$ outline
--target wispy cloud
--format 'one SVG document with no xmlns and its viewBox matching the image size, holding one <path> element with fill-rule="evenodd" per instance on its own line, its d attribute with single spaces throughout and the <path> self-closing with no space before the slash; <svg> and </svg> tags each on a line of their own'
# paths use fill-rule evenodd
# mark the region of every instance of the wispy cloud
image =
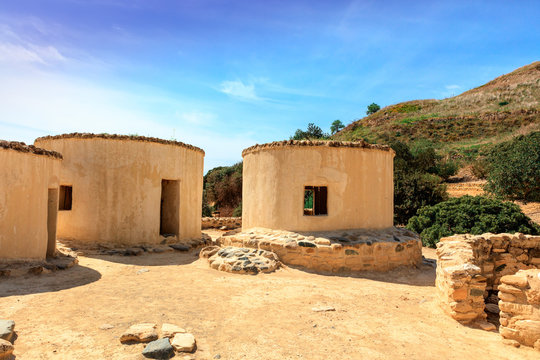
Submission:
<svg viewBox="0 0 540 360">
<path fill-rule="evenodd" d="M 444 87 L 448 90 L 457 90 L 461 88 L 461 86 L 453 84 L 451 85 L 447 85 Z"/>
<path fill-rule="evenodd" d="M 216 118 L 215 114 L 196 111 L 184 112 L 178 112 L 176 113 L 176 117 L 182 121 L 190 124 L 206 126 L 211 125 Z"/>
<path fill-rule="evenodd" d="M 241 100 L 246 100 L 250 101 L 261 100 L 257 95 L 255 91 L 255 86 L 252 84 L 245 84 L 239 80 L 233 81 L 223 81 L 220 85 L 219 91 L 233 97 L 237 98 Z"/>
<path fill-rule="evenodd" d="M 40 46 L 28 43 L 23 45 L 21 44 L 15 44 L 7 42 L 0 42 L 0 62 L 7 63 L 13 63 L 17 64 L 26 63 L 37 63 L 45 65 L 60 62 L 64 62 L 68 59 L 63 55 L 53 46 Z"/>
</svg>

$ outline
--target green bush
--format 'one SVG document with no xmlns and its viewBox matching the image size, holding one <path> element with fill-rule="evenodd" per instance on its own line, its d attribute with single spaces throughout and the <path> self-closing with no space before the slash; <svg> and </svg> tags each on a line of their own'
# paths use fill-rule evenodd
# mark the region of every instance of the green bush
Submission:
<svg viewBox="0 0 540 360">
<path fill-rule="evenodd" d="M 486 190 L 495 195 L 508 199 L 518 199 L 528 201 L 540 201 L 540 131 L 536 131 L 525 136 L 519 136 L 508 142 L 503 143 L 496 146 L 490 151 L 486 159 L 488 166 L 488 170 Z"/>
<path fill-rule="evenodd" d="M 488 232 L 495 233 L 509 233 L 520 232 L 530 234 L 540 234 L 540 226 L 532 222 L 521 210 L 518 205 L 510 202 L 505 202 L 495 199 L 478 196 L 462 196 L 464 197 L 451 199 L 432 206 L 425 206 L 418 210 L 417 215 L 410 218 L 407 228 L 420 234 L 424 246 L 434 247 L 439 242 L 440 238 L 457 234 L 469 233 L 477 235 Z"/>
<path fill-rule="evenodd" d="M 230 212 L 238 206 L 242 199 L 242 178 L 243 162 L 230 166 L 212 168 L 204 177 L 203 182 L 203 213 L 207 213 L 219 209 Z M 222 213 L 222 216 L 227 216 L 231 213 Z M 213 208 L 208 206 L 208 204 L 214 204 Z"/>
<path fill-rule="evenodd" d="M 423 206 L 429 205 L 433 205 L 446 199 L 446 188 L 442 181 L 441 177 L 435 174 L 437 170 L 437 157 L 431 147 L 427 146 L 418 146 L 414 148 L 414 154 L 406 144 L 398 141 L 393 141 L 390 145 L 396 154 L 394 161 L 394 222 L 397 224 L 406 224 L 409 219 L 416 214 L 417 210 Z"/>
<path fill-rule="evenodd" d="M 240 203 L 234 210 L 232 215 L 234 216 L 232 217 L 241 217 L 242 215 L 242 202 L 240 202 Z"/>
</svg>

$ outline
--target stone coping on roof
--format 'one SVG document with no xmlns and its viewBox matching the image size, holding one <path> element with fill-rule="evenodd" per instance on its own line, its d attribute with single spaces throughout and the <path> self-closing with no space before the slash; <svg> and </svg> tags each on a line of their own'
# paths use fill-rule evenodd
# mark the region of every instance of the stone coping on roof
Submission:
<svg viewBox="0 0 540 360">
<path fill-rule="evenodd" d="M 127 140 L 145 142 L 150 142 L 169 145 L 177 146 L 182 147 L 205 154 L 204 150 L 195 146 L 181 142 L 173 140 L 168 140 L 152 137 L 141 136 L 135 135 L 127 135 L 109 134 L 103 133 L 99 134 L 87 133 L 68 133 L 70 134 L 65 134 L 40 137 L 35 140 L 37 142 L 43 140 L 70 139 L 92 139 L 99 138 L 97 139 L 123 140 Z"/>
<path fill-rule="evenodd" d="M 370 149 L 394 152 L 388 145 L 370 144 L 362 140 L 353 142 L 349 141 L 314 140 L 285 140 L 283 141 L 279 141 L 263 144 L 257 144 L 243 150 L 242 155 L 243 157 L 248 154 L 258 152 L 258 151 L 272 149 L 286 147 L 297 147 L 318 146 L 342 148 L 349 148 Z"/>
<path fill-rule="evenodd" d="M 5 149 L 14 150 L 20 152 L 38 155 L 48 156 L 57 159 L 63 159 L 62 155 L 58 152 L 46 150 L 32 145 L 27 145 L 23 142 L 0 140 L 0 148 Z"/>
</svg>

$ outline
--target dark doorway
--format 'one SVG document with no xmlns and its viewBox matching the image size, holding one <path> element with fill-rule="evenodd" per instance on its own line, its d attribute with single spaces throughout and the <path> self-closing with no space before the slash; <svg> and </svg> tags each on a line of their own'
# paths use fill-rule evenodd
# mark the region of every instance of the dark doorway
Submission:
<svg viewBox="0 0 540 360">
<path fill-rule="evenodd" d="M 47 217 L 47 231 L 48 237 L 46 257 L 54 256 L 56 248 L 57 219 L 58 211 L 58 204 L 59 190 L 55 188 L 56 189 L 48 189 Z"/>
<path fill-rule="evenodd" d="M 161 198 L 160 221 L 160 235 L 179 235 L 179 213 L 180 195 L 179 180 L 168 180 L 162 179 L 161 190 Z"/>
<path fill-rule="evenodd" d="M 304 215 L 327 215 L 327 186 L 305 186 L 304 191 Z"/>
</svg>

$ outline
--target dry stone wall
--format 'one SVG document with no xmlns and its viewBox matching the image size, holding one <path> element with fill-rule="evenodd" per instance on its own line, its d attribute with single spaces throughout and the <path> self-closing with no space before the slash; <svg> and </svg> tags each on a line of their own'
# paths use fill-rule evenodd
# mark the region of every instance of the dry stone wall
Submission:
<svg viewBox="0 0 540 360">
<path fill-rule="evenodd" d="M 487 316 L 485 309 L 498 314 L 499 308 L 497 293 L 501 288 L 501 280 L 508 275 L 512 275 L 521 270 L 535 269 L 540 267 L 540 236 L 535 236 L 520 234 L 491 234 L 487 233 L 482 235 L 457 235 L 441 239 L 437 246 L 437 256 L 438 254 L 436 285 L 440 303 L 444 310 L 457 320 L 463 323 L 468 323 L 485 320 Z"/>
<path fill-rule="evenodd" d="M 499 331 L 502 337 L 534 348 L 540 351 L 540 270 L 523 270 L 519 271 L 514 275 L 509 275 L 501 277 L 501 283 L 498 288 L 499 290 L 500 324 Z"/>
<path fill-rule="evenodd" d="M 422 262 L 421 243 L 417 234 L 405 229 L 392 227 L 384 230 L 351 230 L 324 232 L 299 233 L 286 231 L 256 228 L 220 237 L 217 241 L 220 246 L 230 246 L 260 249 L 274 252 L 284 264 L 299 266 L 323 272 L 372 271 L 387 271 L 400 266 L 416 266 Z"/>
<path fill-rule="evenodd" d="M 242 225 L 242 217 L 202 217 L 202 229 L 216 228 L 217 229 L 230 230 L 240 228 Z"/>
</svg>

